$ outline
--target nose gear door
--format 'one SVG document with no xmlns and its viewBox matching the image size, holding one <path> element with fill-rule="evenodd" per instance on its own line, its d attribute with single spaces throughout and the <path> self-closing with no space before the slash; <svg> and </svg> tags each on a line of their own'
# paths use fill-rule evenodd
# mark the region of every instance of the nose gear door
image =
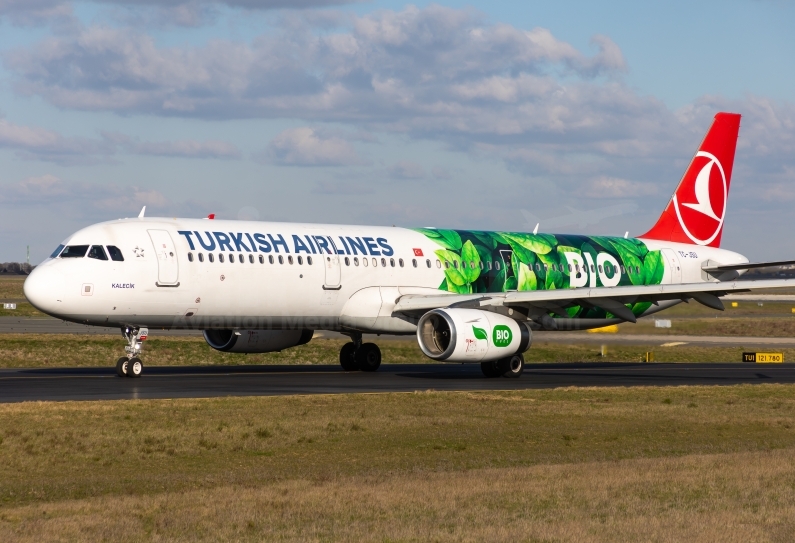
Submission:
<svg viewBox="0 0 795 543">
<path fill-rule="evenodd" d="M 147 230 L 152 241 L 158 264 L 158 277 L 157 286 L 169 286 L 174 287 L 179 286 L 179 272 L 175 246 L 169 232 L 165 230 Z"/>
</svg>

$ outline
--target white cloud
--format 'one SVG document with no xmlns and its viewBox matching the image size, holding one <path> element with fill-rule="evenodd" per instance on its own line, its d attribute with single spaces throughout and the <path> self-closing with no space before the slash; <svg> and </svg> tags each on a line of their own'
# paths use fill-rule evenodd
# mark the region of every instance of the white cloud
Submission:
<svg viewBox="0 0 795 543">
<path fill-rule="evenodd" d="M 321 10 L 280 14 L 262 35 L 249 42 L 216 39 L 201 45 L 162 46 L 151 36 L 130 28 L 90 26 L 2 54 L 3 62 L 17 93 L 41 98 L 58 107 L 132 115 L 174 116 L 207 119 L 290 119 L 312 126 L 341 126 L 339 135 L 309 127 L 287 130 L 275 138 L 259 158 L 278 165 L 345 166 L 363 163 L 352 143 L 356 133 L 443 143 L 445 150 L 466 152 L 468 160 L 501 160 L 514 173 L 547 186 L 549 191 L 581 197 L 598 188 L 600 194 L 655 196 L 663 204 L 716 112 L 724 109 L 744 114 L 734 178 L 752 180 L 754 189 L 741 196 L 758 200 L 791 182 L 795 157 L 795 105 L 751 95 L 735 101 L 709 95 L 675 112 L 653 96 L 642 95 L 621 80 L 628 67 L 619 46 L 604 35 L 592 37 L 593 51 L 584 52 L 542 28 L 523 29 L 509 24 L 493 24 L 476 12 L 432 5 L 425 8 L 411 6 L 399 11 L 382 10 L 363 16 Z M 119 152 L 157 152 L 179 156 L 236 157 L 239 150 L 224 142 L 122 143 L 64 138 L 58 143 L 30 143 L 57 140 L 57 134 L 16 132 L 0 145 L 51 158 L 89 153 L 98 160 Z M 188 5 L 177 1 L 161 4 L 167 8 Z M 346 190 L 340 187 L 318 185 L 318 190 Z M 406 177 L 395 164 L 393 175 Z"/>
<path fill-rule="evenodd" d="M 137 12 L 121 18 L 128 20 L 136 19 L 150 24 L 160 24 L 164 22 L 182 26 L 198 26 L 214 19 L 214 12 L 221 6 L 257 11 L 318 8 L 356 3 L 364 0 L 92 0 L 97 4 L 102 4 Z M 35 26 L 55 21 L 71 19 L 73 13 L 71 0 L 0 0 L 0 17 L 7 16 L 15 25 L 26 26 Z"/>
<path fill-rule="evenodd" d="M 271 141 L 266 152 L 261 155 L 262 159 L 279 165 L 298 166 L 340 166 L 362 164 L 363 162 L 358 156 L 353 146 L 346 140 L 338 136 L 326 136 L 309 127 L 301 127 L 284 130 Z"/>
<path fill-rule="evenodd" d="M 0 193 L 0 204 L 35 206 L 45 205 L 57 208 L 70 208 L 76 202 L 99 211 L 128 211 L 145 205 L 156 208 L 163 208 L 169 202 L 164 195 L 153 189 L 145 189 L 134 186 L 121 186 L 113 184 L 102 184 L 66 181 L 50 174 L 39 176 L 29 177 L 17 183 L 5 186 Z"/>
<path fill-rule="evenodd" d="M 388 169 L 390 176 L 397 179 L 415 180 L 424 178 L 426 175 L 424 168 L 419 164 L 405 160 L 399 161 Z"/>
<path fill-rule="evenodd" d="M 215 140 L 198 141 L 188 140 L 157 142 L 140 142 L 120 133 L 102 132 L 100 139 L 94 139 L 75 137 L 66 137 L 52 130 L 15 124 L 0 118 L 0 148 L 10 148 L 23 158 L 57 163 L 63 165 L 89 164 L 109 161 L 112 156 L 121 151 L 133 154 L 195 158 L 240 158 L 240 152 L 236 146 L 226 142 Z"/>
<path fill-rule="evenodd" d="M 658 194 L 658 187 L 651 183 L 646 183 L 634 181 L 614 177 L 600 176 L 590 182 L 585 194 L 589 198 L 620 198 L 650 196 Z M 671 193 L 675 187 L 671 186 Z"/>
</svg>

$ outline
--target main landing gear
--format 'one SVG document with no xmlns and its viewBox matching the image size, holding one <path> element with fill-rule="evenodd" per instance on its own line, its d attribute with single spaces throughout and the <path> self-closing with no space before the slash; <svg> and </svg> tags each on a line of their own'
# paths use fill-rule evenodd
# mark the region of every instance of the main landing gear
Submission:
<svg viewBox="0 0 795 543">
<path fill-rule="evenodd" d="M 381 352 L 377 345 L 373 343 L 362 343 L 362 335 L 352 336 L 353 341 L 345 344 L 341 349 L 340 354 L 340 364 L 345 371 L 355 371 L 359 370 L 363 371 L 372 372 L 376 371 L 379 367 L 381 362 Z"/>
<path fill-rule="evenodd" d="M 511 356 L 493 361 L 481 363 L 481 369 L 484 375 L 489 378 L 501 377 L 512 378 L 518 378 L 523 372 L 525 362 L 522 354 L 516 354 Z"/>
<path fill-rule="evenodd" d="M 148 328 L 124 327 L 120 330 L 129 344 L 125 349 L 127 356 L 122 357 L 117 361 L 116 366 L 117 374 L 121 377 L 127 377 L 136 378 L 140 377 L 143 371 L 143 364 L 139 356 L 141 352 L 142 343 L 148 336 Z"/>
</svg>

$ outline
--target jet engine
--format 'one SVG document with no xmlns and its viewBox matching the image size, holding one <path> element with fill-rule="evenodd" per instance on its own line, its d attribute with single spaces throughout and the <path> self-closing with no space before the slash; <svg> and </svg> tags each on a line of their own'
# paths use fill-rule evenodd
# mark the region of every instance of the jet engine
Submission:
<svg viewBox="0 0 795 543">
<path fill-rule="evenodd" d="M 273 352 L 308 343 L 313 335 L 313 330 L 207 330 L 203 331 L 204 338 L 210 347 L 219 351 L 238 353 L 262 353 Z"/>
<path fill-rule="evenodd" d="M 418 322 L 417 335 L 419 345 L 425 355 L 435 360 L 454 362 L 486 362 L 500 359 L 524 352 L 530 347 L 532 336 L 530 325 L 496 313 L 472 309 L 453 308 L 451 309 L 435 309 L 423 315 Z"/>
</svg>

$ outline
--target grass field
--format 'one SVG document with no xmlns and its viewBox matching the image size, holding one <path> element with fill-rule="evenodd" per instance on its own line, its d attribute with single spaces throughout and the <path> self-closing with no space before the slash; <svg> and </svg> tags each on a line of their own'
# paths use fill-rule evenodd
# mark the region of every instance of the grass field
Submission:
<svg viewBox="0 0 795 543">
<path fill-rule="evenodd" d="M 795 387 L 779 385 L 614 389 L 562 389 L 545 391 L 234 398 L 198 400 L 0 404 L 0 541 L 76 540 L 81 541 L 264 541 L 792 541 L 795 521 Z"/>
<path fill-rule="evenodd" d="M 0 334 L 0 368 L 34 367 L 76 367 L 113 366 L 118 358 L 124 355 L 124 339 L 120 336 L 100 336 L 45 334 Z M 219 352 L 211 349 L 201 337 L 156 337 L 145 342 L 142 358 L 145 364 L 152 366 L 177 365 L 297 364 L 338 364 L 339 349 L 345 341 L 333 339 L 316 339 L 305 345 L 275 353 L 245 355 Z M 524 356 L 528 362 L 564 362 L 597 361 L 634 362 L 642 361 L 646 352 L 652 349 L 656 362 L 740 362 L 743 347 L 705 347 L 686 345 L 669 347 L 636 345 L 610 345 L 610 337 L 606 335 L 604 341 L 608 346 L 607 357 L 601 357 L 601 346 L 592 344 L 568 344 L 536 342 Z M 383 340 L 378 343 L 382 351 L 383 363 L 428 363 L 432 361 L 424 356 L 413 338 L 406 340 Z M 783 349 L 785 361 L 795 361 L 795 349 Z"/>
<path fill-rule="evenodd" d="M 0 276 L 0 299 L 24 299 L 23 286 L 26 276 Z"/>
</svg>

